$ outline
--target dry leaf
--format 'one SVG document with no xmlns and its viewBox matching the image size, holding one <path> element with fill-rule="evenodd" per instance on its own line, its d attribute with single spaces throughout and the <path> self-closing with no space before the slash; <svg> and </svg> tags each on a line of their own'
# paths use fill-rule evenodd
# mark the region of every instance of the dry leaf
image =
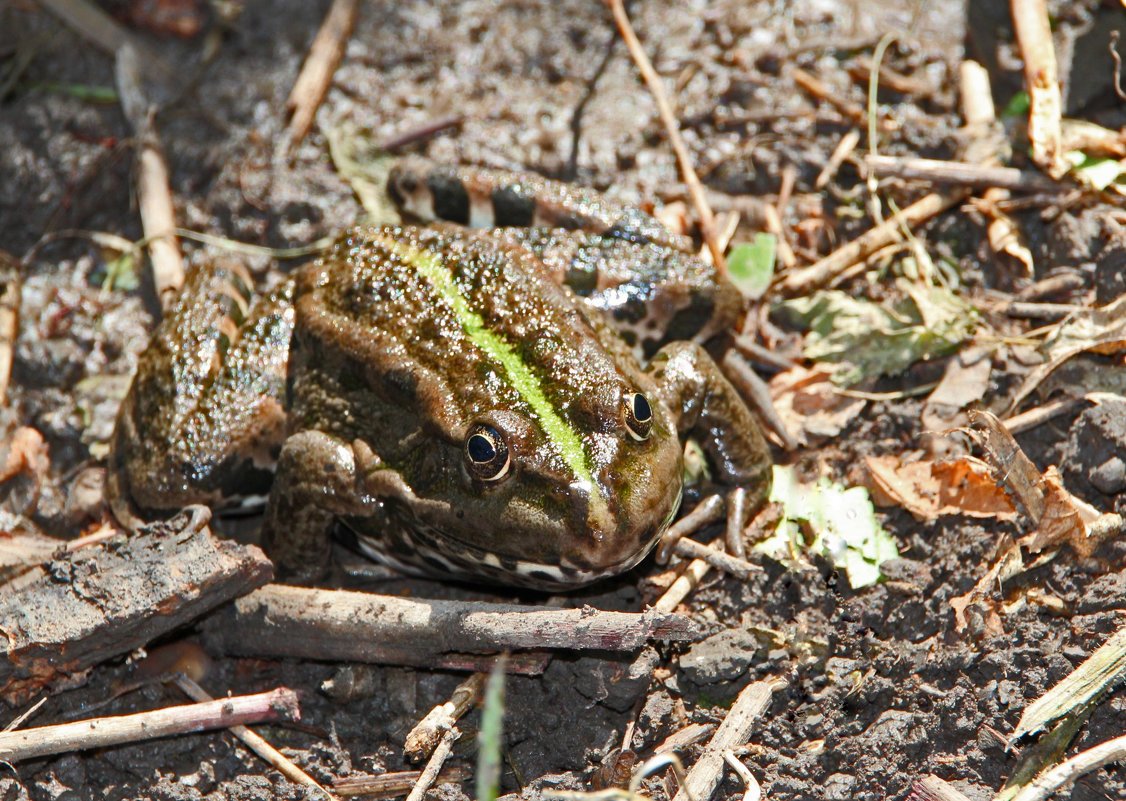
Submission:
<svg viewBox="0 0 1126 801">
<path fill-rule="evenodd" d="M 969 414 L 972 427 L 969 432 L 984 448 L 994 469 L 997 483 L 1009 491 L 1020 510 L 1034 521 L 1039 521 L 1043 514 L 1044 504 L 1043 492 L 1040 486 L 1040 472 L 1028 458 L 1010 433 L 992 413 L 972 409 Z"/>
<path fill-rule="evenodd" d="M 959 514 L 974 517 L 1012 520 L 1017 513 L 1009 497 L 993 478 L 990 467 L 979 460 L 968 457 L 939 462 L 921 461 L 905 464 L 896 456 L 886 455 L 866 459 L 870 479 L 868 485 L 877 503 L 901 506 L 921 521 L 932 521 L 940 515 Z"/>
<path fill-rule="evenodd" d="M 1106 306 L 1077 312 L 1061 322 L 1053 335 L 1046 340 L 1041 348 L 1048 360 L 1030 371 L 1010 404 L 1007 414 L 1011 413 L 1045 378 L 1061 364 L 1079 353 L 1089 351 L 1106 355 L 1126 351 L 1126 294 Z"/>
<path fill-rule="evenodd" d="M 1039 553 L 1044 550 L 1066 544 L 1082 557 L 1087 557 L 1098 547 L 1100 540 L 1090 537 L 1090 525 L 1100 517 L 1098 510 L 1073 495 L 1064 488 L 1057 468 L 1053 465 L 1042 475 L 1045 502 L 1044 511 L 1036 531 L 1020 540 L 1020 544 L 1032 553 Z"/>
<path fill-rule="evenodd" d="M 984 347 L 971 347 L 959 352 L 948 361 L 941 381 L 928 397 L 922 415 L 923 429 L 930 431 L 942 431 L 960 424 L 957 418 L 966 407 L 982 399 L 988 388 L 992 369 L 992 349 Z"/>
<path fill-rule="evenodd" d="M 999 545 L 999 552 L 990 568 L 967 594 L 951 599 L 950 603 L 955 615 L 955 630 L 961 632 L 971 624 L 971 614 L 975 634 L 984 637 L 995 636 L 1003 633 L 1000 615 L 1001 598 L 994 596 L 995 591 L 1000 589 L 1004 582 L 1023 571 L 1024 565 L 1019 546 L 1006 536 Z"/>
<path fill-rule="evenodd" d="M 815 364 L 812 368 L 797 366 L 776 375 L 770 382 L 770 389 L 775 408 L 788 430 L 795 434 L 800 444 L 835 437 L 864 408 L 865 400 L 841 394 L 831 380 L 835 368 Z"/>
</svg>

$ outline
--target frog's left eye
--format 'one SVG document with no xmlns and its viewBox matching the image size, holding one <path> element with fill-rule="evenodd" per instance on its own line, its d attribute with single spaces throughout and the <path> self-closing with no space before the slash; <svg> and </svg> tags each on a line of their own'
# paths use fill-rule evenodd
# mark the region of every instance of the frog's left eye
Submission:
<svg viewBox="0 0 1126 801">
<path fill-rule="evenodd" d="M 502 479 L 509 471 L 511 464 L 511 458 L 508 446 L 503 437 L 495 428 L 486 424 L 477 424 L 470 431 L 465 441 L 465 451 L 467 466 L 471 475 L 478 480 L 490 482 Z"/>
<path fill-rule="evenodd" d="M 645 441 L 651 433 L 653 417 L 652 408 L 645 396 L 639 393 L 632 393 L 625 396 L 624 401 L 625 420 L 626 428 L 632 438 L 637 441 Z"/>
</svg>

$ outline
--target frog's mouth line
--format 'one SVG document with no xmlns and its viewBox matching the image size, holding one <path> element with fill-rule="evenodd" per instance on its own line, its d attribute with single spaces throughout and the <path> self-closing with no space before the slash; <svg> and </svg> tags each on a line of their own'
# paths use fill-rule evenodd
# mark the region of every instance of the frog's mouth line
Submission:
<svg viewBox="0 0 1126 801">
<path fill-rule="evenodd" d="M 479 578 L 505 584 L 548 590 L 563 590 L 575 588 L 631 570 L 650 553 L 677 514 L 684 493 L 681 488 L 668 515 L 641 543 L 637 551 L 618 563 L 594 569 L 582 568 L 572 564 L 546 564 L 502 556 L 450 539 L 447 535 L 409 515 L 402 517 L 383 531 L 381 536 L 373 536 L 354 529 L 357 547 L 367 557 L 409 574 L 439 575 L 460 579 Z"/>
</svg>

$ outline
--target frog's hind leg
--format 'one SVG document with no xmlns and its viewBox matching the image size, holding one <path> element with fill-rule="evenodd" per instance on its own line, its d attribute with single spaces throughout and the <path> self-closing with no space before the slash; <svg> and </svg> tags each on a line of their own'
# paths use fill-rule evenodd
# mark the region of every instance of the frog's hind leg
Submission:
<svg viewBox="0 0 1126 801">
<path fill-rule="evenodd" d="M 691 240 L 672 233 L 653 217 L 634 207 L 614 202 L 594 190 L 548 179 L 534 174 L 467 166 L 439 164 L 419 157 L 398 160 L 388 177 L 388 191 L 394 201 L 406 214 L 421 222 L 446 221 L 479 228 L 506 227 L 540 227 L 587 231 L 601 236 L 639 243 L 649 243 L 685 252 L 691 251 Z"/>
<path fill-rule="evenodd" d="M 290 283 L 250 305 L 250 278 L 240 266 L 227 262 L 206 265 L 189 273 L 180 297 L 158 327 L 147 350 L 140 357 L 137 372 L 120 411 L 111 444 L 108 495 L 113 512 L 123 524 L 133 528 L 147 512 L 172 512 L 191 502 L 222 505 L 241 493 L 264 493 L 285 429 L 284 395 L 289 346 L 293 326 L 292 291 Z"/>
</svg>

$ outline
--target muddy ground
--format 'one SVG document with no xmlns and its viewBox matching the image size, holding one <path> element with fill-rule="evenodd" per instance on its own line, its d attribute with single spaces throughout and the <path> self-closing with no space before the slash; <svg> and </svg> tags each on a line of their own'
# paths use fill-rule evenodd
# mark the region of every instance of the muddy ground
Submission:
<svg viewBox="0 0 1126 801">
<path fill-rule="evenodd" d="M 1004 589 L 1009 601 L 1036 587 L 1060 603 L 1013 602 L 1004 610 L 1002 634 L 982 637 L 956 630 L 950 600 L 967 592 L 987 568 L 1001 537 L 1021 525 L 949 515 L 924 524 L 899 509 L 880 512 L 902 555 L 883 584 L 856 592 L 823 559 L 800 571 L 757 556 L 765 571 L 749 583 L 712 575 L 684 607 L 714 636 L 692 648 L 659 648 L 636 657 L 642 678 L 622 679 L 634 658 L 556 656 L 542 676 L 510 678 L 506 700 L 503 792 L 583 788 L 636 720 L 631 747 L 643 755 L 687 722 L 719 722 L 735 694 L 751 680 L 776 676 L 785 681 L 751 738 L 745 760 L 769 799 L 903 799 L 914 780 L 931 773 L 948 780 L 973 801 L 992 797 L 1018 764 L 1002 743 L 1027 704 L 1068 673 L 1120 625 L 1126 581 L 1126 543 L 1111 543 L 1086 560 L 1065 554 Z M 598 187 L 621 199 L 660 204 L 684 199 L 685 191 L 650 99 L 600 3 L 584 0 L 557 2 L 367 2 L 314 130 L 288 160 L 281 151 L 286 97 L 328 3 L 252 2 L 225 22 L 212 12 L 195 38 L 173 40 L 129 22 L 175 66 L 186 87 L 158 116 L 181 226 L 275 248 L 309 243 L 357 220 L 362 209 L 328 157 L 326 132 L 354 125 L 378 142 L 452 115 L 464 118 L 460 127 L 406 148 L 440 159 L 528 169 Z M 24 511 L 50 535 L 71 537 L 100 515 L 97 474 L 119 400 L 153 323 L 148 287 L 103 290 L 109 254 L 85 239 L 41 240 L 69 228 L 141 237 L 133 192 L 131 135 L 118 104 L 79 95 L 114 84 L 112 60 L 27 0 L 0 5 L 0 66 L 10 69 L 27 55 L 26 67 L 0 100 L 0 248 L 21 256 L 40 243 L 25 269 L 21 328 L 5 425 L 33 425 L 50 445 L 51 475 L 32 508 L 8 491 L 6 512 Z M 950 158 L 958 149 L 957 72 L 967 39 L 989 48 L 996 23 L 983 2 L 969 28 L 961 2 L 635 2 L 637 30 L 674 95 L 690 149 L 717 206 L 777 195 L 786 166 L 795 169 L 796 187 L 783 216 L 788 230 L 816 218 L 805 255 L 850 238 L 869 224 L 854 202 L 858 171 L 847 163 L 824 191 L 812 184 L 841 137 L 857 124 L 794 86 L 794 66 L 819 75 L 836 95 L 863 105 L 866 89 L 847 71 L 888 32 L 898 35 L 886 61 L 919 84 L 917 93 L 883 91 L 879 100 L 898 126 L 885 136 L 884 152 Z M 333 664 L 220 660 L 203 683 L 215 694 L 251 692 L 283 684 L 302 690 L 305 730 L 265 727 L 266 736 L 319 780 L 404 769 L 401 746 L 408 727 L 460 681 L 453 673 L 374 668 L 368 693 L 340 703 L 318 689 L 339 670 Z M 0 767 L 0 799 L 231 799 L 314 798 L 259 762 L 227 735 L 214 732 Z M 838 436 L 776 458 L 854 484 L 862 457 L 922 448 L 919 397 L 870 401 Z M 1107 211 L 1088 202 L 1062 210 L 1046 202 L 1018 216 L 1036 258 L 1036 279 L 1066 266 L 1085 278 L 1068 300 L 1082 304 L 1093 290 Z M 927 246 L 957 269 L 970 302 L 1028 282 L 989 254 L 980 217 L 958 205 L 927 227 Z M 1116 498 L 1082 484 L 1092 462 L 1075 414 L 1054 419 L 1019 438 L 1038 465 L 1065 464 L 1075 490 L 1107 512 Z M 650 560 L 621 579 L 554 602 L 633 610 L 655 597 L 660 569 Z M 125 663 L 96 669 L 87 686 L 52 696 L 27 726 L 84 716 L 131 672 Z M 1119 692 L 1099 705 L 1070 752 L 1123 734 L 1126 702 Z M 1076 800 L 1126 798 L 1126 768 L 1111 766 L 1087 775 L 1069 793 Z M 182 702 L 174 691 L 157 686 L 121 697 L 96 713 L 115 714 Z M 938 380 L 942 362 L 921 365 L 865 388 L 889 393 Z M 376 585 L 379 591 L 492 598 L 486 591 L 402 580 Z M 983 405 L 1001 409 L 1018 380 L 998 369 Z M 994 76 L 1000 106 L 1019 82 L 1019 64 Z M 1114 128 L 1122 106 L 1096 100 L 1089 111 Z M 1090 3 L 1070 3 L 1057 23 L 1080 27 Z M 452 761 L 473 767 L 473 737 L 465 736 Z M 283 265 L 263 257 L 247 258 L 261 280 Z M 716 797 L 741 798 L 742 784 L 729 772 Z M 436 791 L 447 800 L 474 796 L 469 782 Z M 926 190 L 895 184 L 890 191 L 906 203 Z M 1114 294 L 1115 275 L 1103 269 L 1100 292 Z M 188 242 L 193 262 L 217 252 Z M 1123 445 L 1113 432 L 1096 439 L 1112 450 Z M 107 3 L 122 18 L 139 3 Z M 668 788 L 653 779 L 646 792 L 661 799 Z M 871 292 L 863 276 L 850 286 L 858 295 Z M 776 344 L 797 356 L 793 335 Z M 0 708 L 0 725 L 23 710 Z"/>
</svg>

